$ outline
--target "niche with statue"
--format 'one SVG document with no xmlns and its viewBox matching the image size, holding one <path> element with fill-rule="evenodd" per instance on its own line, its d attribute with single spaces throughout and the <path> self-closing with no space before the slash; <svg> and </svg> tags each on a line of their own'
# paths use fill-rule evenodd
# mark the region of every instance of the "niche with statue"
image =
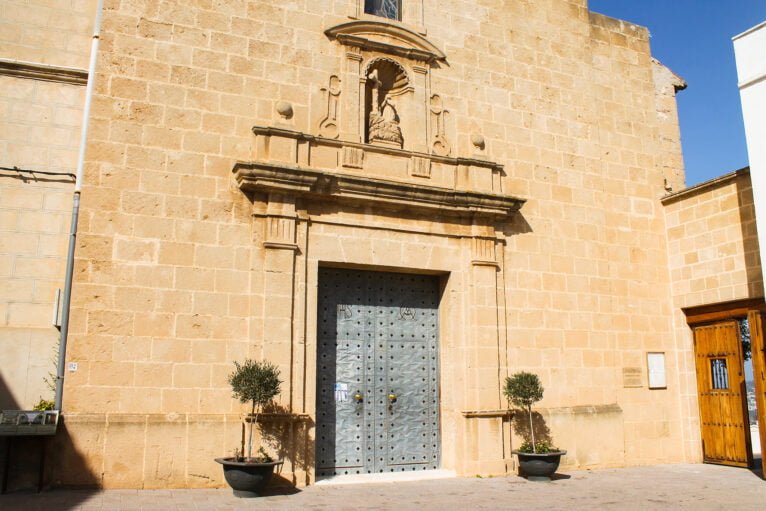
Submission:
<svg viewBox="0 0 766 511">
<path fill-rule="evenodd" d="M 431 92 L 430 73 L 445 64 L 447 56 L 422 36 L 405 25 L 381 20 L 365 19 L 343 23 L 327 29 L 325 35 L 341 44 L 344 59 L 336 73 L 329 77 L 329 86 L 322 87 L 322 102 L 319 106 L 319 136 L 424 154 L 448 155 L 452 152 L 448 140 L 451 136 L 445 107 L 440 96 Z"/>
<path fill-rule="evenodd" d="M 404 107 L 401 111 L 407 111 L 406 107 L 408 102 L 407 94 L 412 92 L 407 74 L 399 64 L 392 60 L 380 58 L 371 62 L 367 69 L 366 75 L 365 100 L 365 142 L 402 148 L 404 142 L 399 114 L 399 108 Z"/>
</svg>

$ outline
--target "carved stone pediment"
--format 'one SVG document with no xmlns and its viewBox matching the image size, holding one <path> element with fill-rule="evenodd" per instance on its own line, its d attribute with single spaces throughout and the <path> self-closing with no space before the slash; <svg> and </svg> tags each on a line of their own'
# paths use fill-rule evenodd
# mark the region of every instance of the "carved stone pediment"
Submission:
<svg viewBox="0 0 766 511">
<path fill-rule="evenodd" d="M 235 163 L 233 173 L 237 186 L 253 200 L 253 216 L 263 218 L 263 247 L 267 249 L 299 251 L 297 228 L 299 223 L 315 217 L 321 222 L 323 211 L 364 210 L 366 215 L 417 214 L 436 234 L 449 226 L 461 225 L 458 236 L 471 237 L 471 265 L 498 267 L 496 248 L 498 237 L 498 224 L 512 220 L 526 200 L 503 191 L 503 166 L 492 161 L 470 158 L 452 157 L 397 148 L 329 138 L 277 127 L 254 126 L 255 143 L 251 161 Z"/>
<path fill-rule="evenodd" d="M 356 202 L 381 206 L 392 206 L 414 210 L 437 211 L 444 215 L 499 218 L 512 216 L 524 203 L 523 199 L 512 196 L 420 185 L 416 186 L 407 183 L 325 171 L 291 165 L 260 162 L 245 163 L 241 162 L 235 165 L 233 172 L 239 187 L 244 191 L 281 194 L 298 197 L 311 196 L 344 202 Z"/>
<path fill-rule="evenodd" d="M 334 39 L 344 45 L 360 48 L 361 50 L 378 52 L 430 63 L 446 60 L 446 55 L 433 44 L 421 35 L 402 26 L 382 21 L 362 20 L 343 23 L 327 29 L 325 33 L 329 38 Z"/>
<path fill-rule="evenodd" d="M 238 162 L 233 170 L 238 187 L 243 191 L 271 194 L 282 197 L 307 198 L 399 208 L 435 212 L 449 216 L 481 218 L 486 222 L 508 218 L 515 214 L 526 201 L 522 198 L 507 194 L 502 189 L 500 177 L 503 172 L 503 166 L 489 161 L 464 158 L 454 158 L 387 147 L 324 138 L 285 129 L 254 126 L 253 131 L 256 137 L 255 149 L 252 162 Z M 285 216 L 281 210 L 275 216 Z"/>
</svg>

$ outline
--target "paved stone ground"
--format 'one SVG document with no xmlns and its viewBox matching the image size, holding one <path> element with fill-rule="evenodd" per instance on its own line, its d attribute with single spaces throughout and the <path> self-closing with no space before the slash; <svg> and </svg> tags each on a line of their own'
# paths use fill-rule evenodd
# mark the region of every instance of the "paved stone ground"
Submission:
<svg viewBox="0 0 766 511">
<path fill-rule="evenodd" d="M 459 478 L 414 482 L 363 484 L 336 486 L 313 486 L 288 495 L 277 494 L 254 499 L 237 499 L 227 490 L 113 490 L 103 491 L 61 490 L 0 496 L 0 510 L 40 511 L 97 510 L 141 511 L 190 510 L 298 510 L 321 511 L 372 510 L 503 510 L 526 509 L 567 510 L 700 510 L 766 511 L 766 483 L 750 470 L 708 465 L 667 465 L 663 466 L 572 472 L 550 483 L 534 483 L 515 476 L 498 478 Z"/>
</svg>

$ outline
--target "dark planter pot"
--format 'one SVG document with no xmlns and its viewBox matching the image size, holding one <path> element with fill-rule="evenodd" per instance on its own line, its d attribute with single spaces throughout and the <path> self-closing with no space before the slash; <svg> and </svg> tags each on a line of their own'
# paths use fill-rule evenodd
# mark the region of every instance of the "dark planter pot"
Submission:
<svg viewBox="0 0 766 511">
<path fill-rule="evenodd" d="M 550 481 L 552 476 L 559 467 L 561 456 L 566 454 L 566 451 L 559 451 L 547 453 L 522 453 L 515 450 L 511 451 L 519 457 L 520 475 L 531 481 Z"/>
<path fill-rule="evenodd" d="M 235 496 L 243 498 L 257 497 L 267 485 L 273 474 L 275 466 L 283 464 L 282 460 L 278 461 L 259 463 L 251 463 L 240 461 L 234 461 L 234 458 L 218 458 L 214 460 L 223 465 L 224 475 L 227 482 L 231 487 Z"/>
</svg>

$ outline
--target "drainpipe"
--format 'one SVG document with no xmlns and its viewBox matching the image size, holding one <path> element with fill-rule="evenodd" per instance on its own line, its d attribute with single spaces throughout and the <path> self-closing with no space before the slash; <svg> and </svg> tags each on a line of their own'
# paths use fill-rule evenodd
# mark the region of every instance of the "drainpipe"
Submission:
<svg viewBox="0 0 766 511">
<path fill-rule="evenodd" d="M 85 100 L 83 112 L 80 142 L 76 174 L 67 258 L 62 308 L 62 316 L 55 391 L 54 410 L 62 410 L 63 387 L 65 370 L 66 353 L 69 325 L 74 259 L 82 182 L 90 114 L 95 77 L 95 69 L 98 50 L 103 0 L 98 0 L 92 40 Z"/>
</svg>

